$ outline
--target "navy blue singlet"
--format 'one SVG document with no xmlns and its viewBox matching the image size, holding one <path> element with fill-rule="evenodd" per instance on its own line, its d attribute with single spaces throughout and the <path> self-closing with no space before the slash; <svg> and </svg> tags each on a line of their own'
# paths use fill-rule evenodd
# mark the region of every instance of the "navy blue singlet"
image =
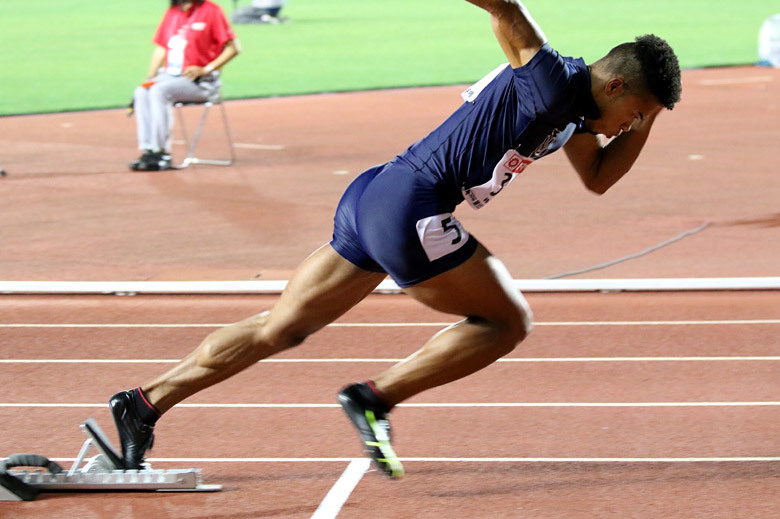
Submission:
<svg viewBox="0 0 780 519">
<path fill-rule="evenodd" d="M 576 131 L 583 131 L 582 118 L 598 119 L 600 115 L 591 93 L 590 75 L 584 60 L 562 57 L 546 43 L 528 63 L 516 70 L 506 64 L 497 68 L 463 93 L 464 102 L 444 123 L 389 162 L 372 168 L 358 176 L 346 190 L 336 210 L 332 245 L 339 254 L 362 269 L 387 273 L 402 287 L 412 286 L 461 264 L 473 254 L 478 243 L 451 213 L 464 199 L 474 210 L 483 207 L 534 161 L 559 149 Z"/>
</svg>

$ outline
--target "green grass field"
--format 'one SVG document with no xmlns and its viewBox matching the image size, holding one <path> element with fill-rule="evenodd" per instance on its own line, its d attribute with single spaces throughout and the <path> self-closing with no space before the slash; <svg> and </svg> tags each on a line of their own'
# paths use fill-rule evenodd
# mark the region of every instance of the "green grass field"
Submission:
<svg viewBox="0 0 780 519">
<path fill-rule="evenodd" d="M 466 83 L 476 80 L 504 59 L 492 35 L 487 14 L 463 0 L 291 0 L 283 12 L 292 22 L 281 25 L 235 25 L 244 52 L 226 68 L 224 91 L 228 99 L 409 86 Z M 0 115 L 117 107 L 128 104 L 133 88 L 144 78 L 153 46 L 150 40 L 168 2 L 164 0 L 117 0 L 105 3 L 88 0 L 1 0 L 0 5 L 0 62 L 3 78 Z M 780 9 L 776 0 L 745 0 L 739 3 L 714 0 L 562 0 L 555 2 L 525 1 L 553 46 L 564 54 L 584 57 L 588 62 L 598 58 L 616 43 L 633 39 L 634 35 L 653 32 L 667 39 L 678 52 L 683 68 L 755 63 L 758 32 L 763 20 Z M 229 15 L 233 7 L 232 0 L 219 2 Z"/>
</svg>

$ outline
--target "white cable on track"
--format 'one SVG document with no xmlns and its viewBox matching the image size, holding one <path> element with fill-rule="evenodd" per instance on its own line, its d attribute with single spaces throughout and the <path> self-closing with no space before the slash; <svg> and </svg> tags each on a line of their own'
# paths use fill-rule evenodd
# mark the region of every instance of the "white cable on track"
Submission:
<svg viewBox="0 0 780 519">
<path fill-rule="evenodd" d="M 601 269 L 607 268 L 616 264 L 643 256 L 680 240 L 688 236 L 701 232 L 709 226 L 711 222 L 707 221 L 697 227 L 684 232 L 670 239 L 655 245 L 642 251 L 626 256 L 607 262 L 577 270 L 561 273 L 543 278 L 550 280 L 581 274 Z"/>
</svg>

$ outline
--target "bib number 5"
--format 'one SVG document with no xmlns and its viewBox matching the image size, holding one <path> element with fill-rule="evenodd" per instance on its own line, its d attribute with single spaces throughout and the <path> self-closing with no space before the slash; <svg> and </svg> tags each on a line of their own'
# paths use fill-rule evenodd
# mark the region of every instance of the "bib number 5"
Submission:
<svg viewBox="0 0 780 519">
<path fill-rule="evenodd" d="M 450 216 L 441 220 L 442 226 L 443 231 L 446 233 L 452 230 L 456 231 L 456 235 L 450 244 L 454 245 L 458 244 L 462 238 L 462 234 L 460 228 L 456 225 L 452 224 L 453 217 Z"/>
<path fill-rule="evenodd" d="M 469 234 L 460 223 L 450 212 L 421 219 L 416 224 L 417 233 L 421 244 L 429 260 L 433 261 L 456 251 L 468 242 Z"/>
</svg>

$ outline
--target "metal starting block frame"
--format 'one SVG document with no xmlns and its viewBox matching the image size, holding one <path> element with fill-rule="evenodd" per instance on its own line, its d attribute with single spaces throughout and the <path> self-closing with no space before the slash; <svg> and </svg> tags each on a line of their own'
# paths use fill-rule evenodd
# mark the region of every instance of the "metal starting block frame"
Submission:
<svg viewBox="0 0 780 519">
<path fill-rule="evenodd" d="M 41 470 L 29 471 L 8 470 L 7 474 L 15 477 L 23 483 L 41 492 L 86 491 L 104 491 L 108 492 L 123 491 L 190 492 L 212 492 L 221 490 L 223 486 L 214 484 L 202 484 L 201 469 L 176 469 L 154 470 L 149 463 L 144 464 L 145 468 L 140 470 L 124 470 L 122 458 L 93 418 L 88 418 L 80 427 L 88 436 L 69 470 L 56 473 Z M 18 496 L 0 486 L 0 501 L 21 500 Z M 92 447 L 96 447 L 100 453 L 91 458 L 85 459 Z"/>
</svg>

